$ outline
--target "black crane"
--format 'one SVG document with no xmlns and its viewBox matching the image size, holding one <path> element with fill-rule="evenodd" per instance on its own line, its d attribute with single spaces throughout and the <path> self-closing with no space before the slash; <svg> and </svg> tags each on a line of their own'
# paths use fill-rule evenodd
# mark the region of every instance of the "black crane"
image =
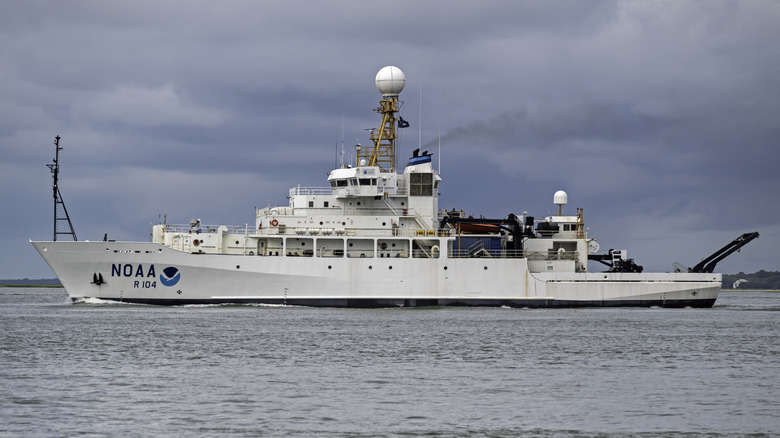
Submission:
<svg viewBox="0 0 780 438">
<path fill-rule="evenodd" d="M 759 237 L 759 232 L 752 232 L 750 233 L 745 233 L 708 257 L 704 259 L 692 268 L 689 268 L 689 272 L 700 273 L 712 273 L 717 263 L 733 253 L 740 250 L 745 245 L 751 241 Z"/>
</svg>

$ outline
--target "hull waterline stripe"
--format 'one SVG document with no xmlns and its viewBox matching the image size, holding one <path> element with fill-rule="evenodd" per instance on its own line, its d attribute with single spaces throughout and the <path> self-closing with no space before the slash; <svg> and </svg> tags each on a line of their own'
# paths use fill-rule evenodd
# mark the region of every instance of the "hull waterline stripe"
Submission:
<svg viewBox="0 0 780 438">
<path fill-rule="evenodd" d="M 518 300 L 504 299 L 348 299 L 274 299 L 262 298 L 178 299 L 158 299 L 114 298 L 96 297 L 105 300 L 139 304 L 145 304 L 173 306 L 198 304 L 261 304 L 303 306 L 312 307 L 369 308 L 453 306 L 470 307 L 550 308 L 587 308 L 620 307 L 711 308 L 717 299 L 637 300 L 615 300 L 605 301 L 601 300 L 587 301 L 543 299 L 522 299 Z"/>
</svg>

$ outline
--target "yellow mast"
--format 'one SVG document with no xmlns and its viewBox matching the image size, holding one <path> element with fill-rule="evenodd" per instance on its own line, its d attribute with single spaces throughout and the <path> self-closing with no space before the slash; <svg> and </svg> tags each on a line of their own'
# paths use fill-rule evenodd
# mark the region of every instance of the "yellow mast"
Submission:
<svg viewBox="0 0 780 438">
<path fill-rule="evenodd" d="M 358 165 L 364 158 L 368 166 L 377 166 L 384 172 L 394 172 L 395 160 L 394 151 L 397 137 L 396 130 L 396 114 L 399 110 L 399 103 L 398 96 L 405 84 L 405 76 L 399 68 L 394 66 L 388 66 L 381 69 L 376 77 L 376 87 L 383 95 L 383 99 L 379 102 L 380 106 L 374 110 L 383 116 L 380 127 L 371 130 L 370 138 L 373 143 L 373 148 L 357 149 L 357 157 Z"/>
<path fill-rule="evenodd" d="M 379 108 L 373 109 L 382 115 L 382 121 L 380 127 L 372 129 L 370 133 L 370 138 L 373 143 L 373 148 L 358 152 L 358 163 L 361 158 L 365 158 L 369 166 L 379 166 L 383 172 L 393 172 L 395 163 L 394 156 L 395 142 L 397 137 L 396 132 L 396 118 L 395 113 L 399 111 L 397 97 L 392 97 L 381 99 Z"/>
</svg>

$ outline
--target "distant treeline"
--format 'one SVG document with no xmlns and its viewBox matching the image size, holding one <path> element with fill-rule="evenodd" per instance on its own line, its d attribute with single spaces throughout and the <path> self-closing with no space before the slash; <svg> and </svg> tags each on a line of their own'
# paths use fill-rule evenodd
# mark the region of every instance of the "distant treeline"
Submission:
<svg viewBox="0 0 780 438">
<path fill-rule="evenodd" d="M 732 289 L 733 285 L 738 282 L 736 289 L 767 289 L 780 290 L 780 272 L 776 271 L 767 271 L 761 270 L 756 273 L 748 274 L 741 272 L 737 274 L 722 274 L 722 289 Z"/>
<path fill-rule="evenodd" d="M 57 278 L 51 279 L 29 279 L 26 278 L 22 279 L 0 279 L 0 286 L 37 286 L 48 285 L 61 286 L 61 282 Z"/>
</svg>

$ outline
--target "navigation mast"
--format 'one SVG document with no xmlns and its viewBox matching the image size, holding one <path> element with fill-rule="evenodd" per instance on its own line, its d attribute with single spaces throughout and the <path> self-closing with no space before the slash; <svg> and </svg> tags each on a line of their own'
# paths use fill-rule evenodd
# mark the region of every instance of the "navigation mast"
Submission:
<svg viewBox="0 0 780 438">
<path fill-rule="evenodd" d="M 398 96 L 405 86 L 405 75 L 398 67 L 388 66 L 381 69 L 378 73 L 375 80 L 376 86 L 383 96 L 379 107 L 374 110 L 382 115 L 382 121 L 380 127 L 371 130 L 370 137 L 373 143 L 373 148 L 357 149 L 357 163 L 361 163 L 361 158 L 364 158 L 368 166 L 378 166 L 383 172 L 394 172 L 395 162 L 394 148 L 397 137 L 396 132 L 396 114 L 399 110 L 399 103 Z M 400 128 L 407 127 L 408 123 L 399 117 L 398 123 Z"/>
<path fill-rule="evenodd" d="M 60 136 L 57 135 L 54 142 L 55 146 L 55 158 L 53 161 L 54 164 L 47 164 L 53 176 L 53 188 L 54 210 L 54 225 L 53 240 L 56 241 L 58 235 L 71 235 L 74 241 L 77 241 L 77 238 L 60 192 L 58 184 L 59 170 L 59 153 L 62 149 L 59 145 Z M 58 231 L 58 223 L 67 221 L 67 227 L 68 231 Z M 59 205 L 61 205 L 64 216 L 59 216 Z"/>
</svg>

